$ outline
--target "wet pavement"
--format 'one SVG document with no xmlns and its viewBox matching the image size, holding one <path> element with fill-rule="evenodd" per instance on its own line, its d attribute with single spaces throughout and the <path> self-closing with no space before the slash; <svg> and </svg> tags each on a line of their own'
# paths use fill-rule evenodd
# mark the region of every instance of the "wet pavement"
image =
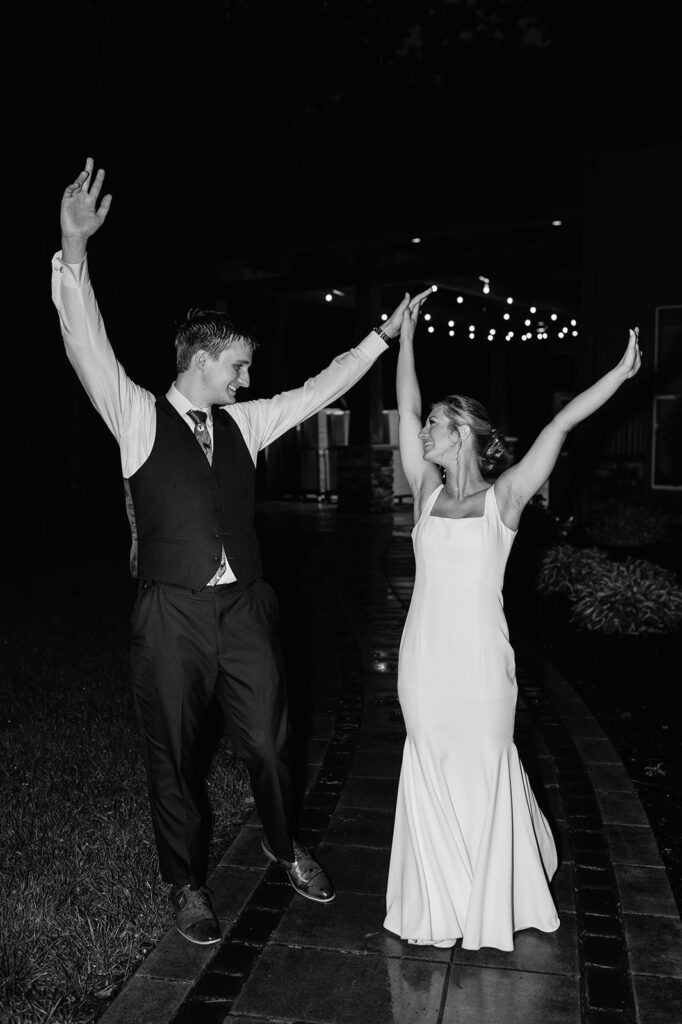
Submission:
<svg viewBox="0 0 682 1024">
<path fill-rule="evenodd" d="M 339 515 L 333 505 L 266 503 L 259 514 L 266 555 L 277 553 L 283 636 L 290 672 L 292 712 L 304 800 L 298 837 L 313 847 L 335 881 L 338 895 L 332 905 L 320 906 L 293 894 L 281 869 L 264 859 L 257 813 L 252 813 L 209 880 L 225 940 L 205 951 L 170 930 L 103 1016 L 103 1024 L 294 1024 L 299 1021 L 320 1024 L 409 1024 L 528 1024 L 595 1024 L 669 1024 L 682 1019 L 682 924 L 646 814 L 618 755 L 583 701 L 526 637 L 513 635 L 520 684 L 515 740 L 537 796 L 553 827 L 562 862 L 552 887 L 563 923 L 552 935 L 530 930 L 516 934 L 514 953 L 409 946 L 382 929 L 389 850 L 404 731 L 395 692 L 398 645 L 412 585 L 411 508 L 396 508 L 394 514 L 370 517 Z"/>
</svg>

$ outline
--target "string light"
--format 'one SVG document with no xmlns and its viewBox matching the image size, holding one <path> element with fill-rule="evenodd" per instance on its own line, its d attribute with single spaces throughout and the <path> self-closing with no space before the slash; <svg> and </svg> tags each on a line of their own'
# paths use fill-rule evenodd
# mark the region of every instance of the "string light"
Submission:
<svg viewBox="0 0 682 1024">
<path fill-rule="evenodd" d="M 468 338 L 475 341 L 478 327 L 479 339 L 483 337 L 490 342 L 494 341 L 499 332 L 507 343 L 515 338 L 519 341 L 527 341 L 535 339 L 539 341 L 548 341 L 550 337 L 562 342 L 570 336 L 574 338 L 578 337 L 577 322 L 575 318 L 567 318 L 563 325 L 559 323 L 560 314 L 548 310 L 538 312 L 538 307 L 534 305 L 527 307 L 529 311 L 522 323 L 527 330 L 516 332 L 512 329 L 510 321 L 516 320 L 514 313 L 505 308 L 516 304 L 512 296 L 495 296 L 488 304 L 479 302 L 478 308 L 473 310 L 473 316 L 482 315 L 483 323 L 468 323 Z M 425 312 L 423 318 L 427 323 L 428 334 L 434 334 L 440 322 L 444 327 L 447 322 L 448 337 L 454 338 L 456 322 L 453 318 L 441 320 L 437 309 L 433 312 Z M 346 293 L 335 288 L 321 294 L 325 303 L 332 303 L 335 297 L 345 297 Z M 484 294 L 490 294 L 490 279 L 480 274 L 477 279 L 482 283 Z M 457 293 L 453 298 L 457 304 L 463 305 L 465 296 Z M 491 321 L 495 323 L 495 307 L 497 307 L 498 322 L 496 326 L 488 326 Z M 382 322 L 389 320 L 389 314 L 382 312 L 380 316 Z M 428 287 L 433 293 L 440 289 L 436 283 Z M 475 293 L 471 289 L 471 296 L 475 298 Z M 450 285 L 445 285 L 445 289 L 450 289 Z M 537 317 L 533 321 L 530 316 Z"/>
</svg>

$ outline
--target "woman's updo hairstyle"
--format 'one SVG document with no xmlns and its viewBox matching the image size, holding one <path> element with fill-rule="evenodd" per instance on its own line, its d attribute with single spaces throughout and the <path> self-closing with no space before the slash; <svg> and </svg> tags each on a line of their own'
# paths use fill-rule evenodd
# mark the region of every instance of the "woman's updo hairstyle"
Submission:
<svg viewBox="0 0 682 1024">
<path fill-rule="evenodd" d="M 496 469 L 503 458 L 506 450 L 503 436 L 492 426 L 488 413 L 484 406 L 475 399 L 461 395 L 451 395 L 434 404 L 432 408 L 441 407 L 454 429 L 464 424 L 470 428 L 473 449 L 478 461 L 481 474 L 486 476 Z"/>
</svg>

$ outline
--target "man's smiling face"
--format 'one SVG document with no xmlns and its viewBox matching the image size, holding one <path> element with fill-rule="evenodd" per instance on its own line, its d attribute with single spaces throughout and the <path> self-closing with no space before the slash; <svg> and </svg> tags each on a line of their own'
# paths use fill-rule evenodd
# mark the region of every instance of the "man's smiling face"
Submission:
<svg viewBox="0 0 682 1024">
<path fill-rule="evenodd" d="M 237 390 L 242 387 L 248 387 L 250 382 L 249 370 L 252 360 L 252 348 L 240 339 L 236 339 L 214 359 L 209 356 L 201 363 L 201 385 L 204 396 L 204 406 L 217 405 L 233 405 L 237 399 Z"/>
</svg>

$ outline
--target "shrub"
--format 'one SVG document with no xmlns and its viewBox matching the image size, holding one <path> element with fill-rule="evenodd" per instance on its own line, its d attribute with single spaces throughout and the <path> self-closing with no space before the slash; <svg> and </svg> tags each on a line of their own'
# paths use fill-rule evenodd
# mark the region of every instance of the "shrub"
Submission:
<svg viewBox="0 0 682 1024">
<path fill-rule="evenodd" d="M 596 565 L 608 562 L 608 555 L 596 548 L 577 548 L 569 544 L 559 544 L 550 548 L 543 558 L 537 582 L 537 590 L 543 594 L 563 594 L 571 598 L 574 593 L 576 585 L 590 577 Z"/>
<path fill-rule="evenodd" d="M 674 631 L 682 625 L 682 590 L 673 573 L 647 560 L 629 558 L 622 562 L 614 562 L 603 552 L 595 548 L 579 549 L 563 543 L 552 548 L 544 556 L 537 583 L 537 590 L 543 594 L 563 594 L 568 598 L 571 608 L 571 621 L 582 629 L 610 634 L 639 635 L 664 634 Z"/>
<path fill-rule="evenodd" d="M 682 623 L 682 591 L 673 574 L 648 560 L 627 558 L 623 563 L 605 561 L 595 562 L 593 574 L 580 580 L 575 585 L 571 599 L 572 621 L 588 630 L 611 634 L 640 635 L 663 634 L 675 631 Z"/>
</svg>

